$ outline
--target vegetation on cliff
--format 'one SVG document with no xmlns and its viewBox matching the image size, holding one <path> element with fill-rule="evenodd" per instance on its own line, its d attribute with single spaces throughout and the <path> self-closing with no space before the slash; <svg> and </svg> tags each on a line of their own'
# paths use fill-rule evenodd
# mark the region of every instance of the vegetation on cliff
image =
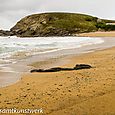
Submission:
<svg viewBox="0 0 115 115">
<path fill-rule="evenodd" d="M 63 36 L 74 35 L 72 34 L 87 32 L 96 31 L 99 29 L 96 26 L 98 18 L 97 17 L 93 17 L 88 15 L 79 14 L 69 13 L 44 13 L 42 14 L 36 14 L 28 16 L 19 21 L 12 29 L 11 27 L 11 31 L 17 35 L 18 36 L 51 36 Z"/>
<path fill-rule="evenodd" d="M 40 14 L 34 14 L 26 17 L 22 19 L 10 30 L 10 34 L 15 35 L 22 37 L 32 37 L 49 36 L 72 36 L 81 33 L 88 32 L 92 32 L 100 30 L 108 31 L 109 30 L 115 30 L 115 25 L 106 25 L 106 23 L 114 23 L 115 21 L 99 19 L 99 18 L 87 15 L 82 14 L 68 13 L 44 13 Z"/>
</svg>

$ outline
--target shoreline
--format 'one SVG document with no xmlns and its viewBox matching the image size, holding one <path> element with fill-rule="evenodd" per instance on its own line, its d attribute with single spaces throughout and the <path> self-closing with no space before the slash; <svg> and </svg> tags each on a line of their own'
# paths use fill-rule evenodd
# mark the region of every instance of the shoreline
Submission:
<svg viewBox="0 0 115 115">
<path fill-rule="evenodd" d="M 3 68 L 7 68 L 6 69 L 1 70 L 0 75 L 2 71 L 3 75 L 4 73 L 4 77 L 0 78 L 0 80 L 1 78 L 0 83 L 2 79 L 3 82 L 1 83 L 1 87 L 5 87 L 16 83 L 19 82 L 22 77 L 20 77 L 24 74 L 29 73 L 29 72 L 31 69 L 40 68 L 45 69 L 53 67 L 61 66 L 69 62 L 71 57 L 76 56 L 77 54 L 77 56 L 93 52 L 100 50 L 101 50 L 113 47 L 115 46 L 115 39 L 113 38 L 102 38 L 104 41 L 105 42 L 100 45 L 101 44 L 96 44 L 84 46 L 81 48 L 72 49 L 62 50 L 55 52 L 48 53 L 44 54 L 38 55 L 33 56 L 26 59 L 21 60 L 17 63 L 9 65 L 9 66 Z M 37 66 L 41 64 L 44 66 Z M 45 65 L 42 63 L 46 62 L 46 64 Z M 14 71 L 13 73 L 9 71 Z M 39 63 L 38 61 L 39 59 Z M 52 61 L 49 61 L 50 60 Z M 10 77 L 7 77 L 8 76 Z"/>
<path fill-rule="evenodd" d="M 17 83 L 0 89 L 1 94 L 0 99 L 1 100 L 0 107 L 5 108 L 5 107 L 9 108 L 13 108 L 14 107 L 18 109 L 25 108 L 43 108 L 44 114 L 49 115 L 59 115 L 57 114 L 65 115 L 69 115 L 72 113 L 84 114 L 84 113 L 96 115 L 98 114 L 102 115 L 109 114 L 115 114 L 115 108 L 114 110 L 115 102 L 114 104 L 115 100 L 114 98 L 115 94 L 115 81 L 114 77 L 115 73 L 115 68 L 114 64 L 115 60 L 115 56 L 114 51 L 115 51 L 115 47 L 111 48 L 80 55 L 71 57 L 69 62 L 68 64 L 64 64 L 63 67 L 72 67 L 76 64 L 83 63 L 87 64 L 91 64 L 94 68 L 86 70 L 82 70 L 69 72 L 69 71 L 65 72 L 43 73 L 36 73 L 30 74 L 32 73 L 25 74 L 23 75 L 21 80 Z"/>
</svg>

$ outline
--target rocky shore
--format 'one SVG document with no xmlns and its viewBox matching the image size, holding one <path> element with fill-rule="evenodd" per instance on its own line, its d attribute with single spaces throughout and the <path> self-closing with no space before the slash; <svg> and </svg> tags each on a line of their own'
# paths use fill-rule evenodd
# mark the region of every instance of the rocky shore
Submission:
<svg viewBox="0 0 115 115">
<path fill-rule="evenodd" d="M 16 35 L 11 31 L 0 30 L 0 36 L 11 36 Z"/>
</svg>

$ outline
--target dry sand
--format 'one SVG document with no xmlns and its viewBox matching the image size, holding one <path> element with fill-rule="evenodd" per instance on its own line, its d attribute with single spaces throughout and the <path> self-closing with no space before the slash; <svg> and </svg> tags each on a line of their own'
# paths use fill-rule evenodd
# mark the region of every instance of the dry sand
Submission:
<svg viewBox="0 0 115 115">
<path fill-rule="evenodd" d="M 115 37 L 115 31 L 102 32 L 98 31 L 100 32 L 93 32 L 80 34 L 77 36 L 84 37 Z"/>
<path fill-rule="evenodd" d="M 110 49 L 94 52 L 95 53 L 84 54 L 80 56 L 76 56 L 71 58 L 69 64 L 64 65 L 63 67 L 72 67 L 79 63 L 91 64 L 94 68 L 86 70 L 60 72 L 52 73 L 39 73 L 29 74 L 23 75 L 22 79 L 17 83 L 11 86 L 5 87 L 0 89 L 0 108 L 18 108 L 16 109 L 29 108 L 34 109 L 39 108 L 43 108 L 44 114 L 45 115 L 115 115 L 115 47 Z"/>
</svg>

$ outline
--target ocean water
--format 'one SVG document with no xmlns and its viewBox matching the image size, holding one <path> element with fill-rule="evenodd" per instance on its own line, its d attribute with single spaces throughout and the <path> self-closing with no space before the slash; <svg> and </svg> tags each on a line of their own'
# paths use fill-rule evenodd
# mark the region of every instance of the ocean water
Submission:
<svg viewBox="0 0 115 115">
<path fill-rule="evenodd" d="M 33 55 L 40 55 L 42 53 L 55 52 L 59 50 L 70 49 L 78 48 L 89 45 L 96 44 L 100 44 L 104 42 L 101 38 L 97 38 L 81 37 L 51 37 L 45 38 L 47 37 L 25 38 L 19 38 L 14 36 L 12 37 L 0 37 L 0 65 L 10 63 L 15 63 L 15 61 L 25 58 L 26 58 Z"/>
</svg>

